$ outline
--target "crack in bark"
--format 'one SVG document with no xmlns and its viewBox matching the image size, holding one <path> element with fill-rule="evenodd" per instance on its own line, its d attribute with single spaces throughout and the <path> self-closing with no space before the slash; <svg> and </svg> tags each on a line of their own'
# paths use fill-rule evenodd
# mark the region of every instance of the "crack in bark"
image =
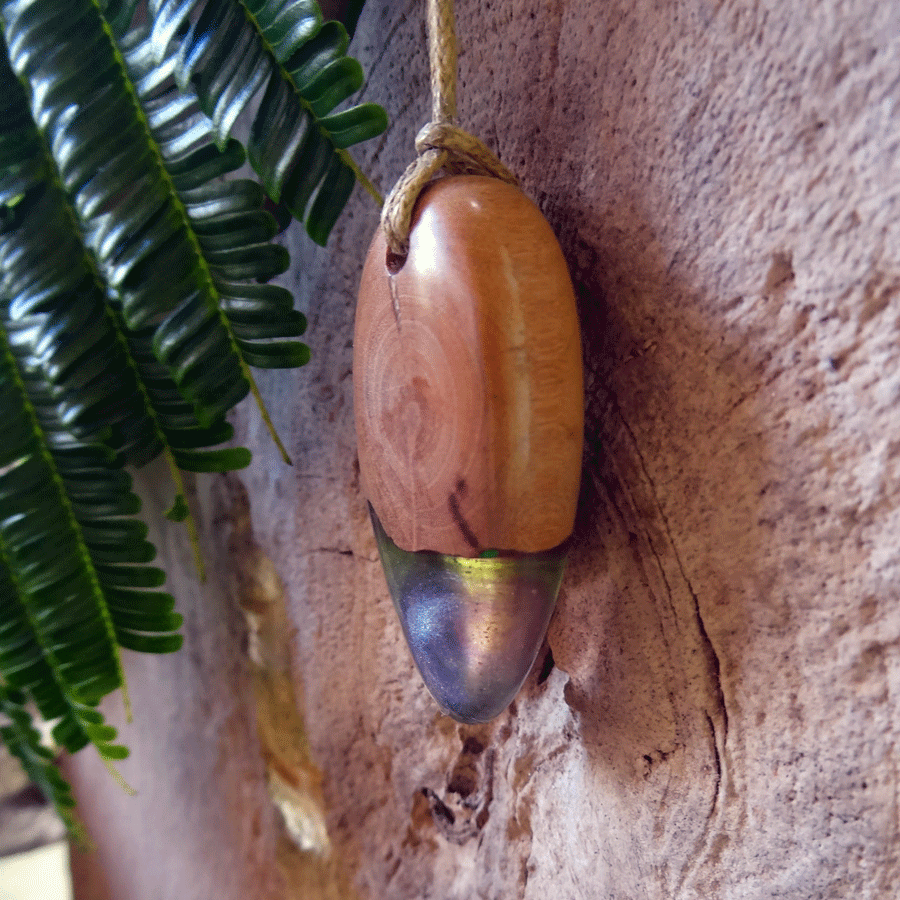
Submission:
<svg viewBox="0 0 900 900">
<path fill-rule="evenodd" d="M 721 811 L 724 800 L 723 786 L 727 777 L 724 755 L 728 730 L 728 713 L 721 678 L 721 662 L 707 631 L 700 607 L 699 598 L 688 577 L 673 538 L 671 528 L 658 497 L 655 485 L 651 477 L 635 436 L 614 398 L 616 414 L 630 441 L 662 525 L 664 534 L 672 553 L 680 576 L 692 600 L 696 631 L 705 660 L 709 689 L 716 708 L 703 710 L 710 734 L 715 772 L 715 780 L 711 804 L 701 832 L 698 836 L 677 880 L 676 893 L 680 893 L 683 887 L 709 848 L 714 819 Z M 671 603 L 672 593 L 661 559 L 649 535 L 646 535 L 649 548 L 654 557 Z"/>
<path fill-rule="evenodd" d="M 687 575 L 673 538 L 670 525 L 659 500 L 655 486 L 635 436 L 616 403 L 618 417 L 629 437 L 647 483 L 679 572 L 693 602 L 696 626 L 707 663 L 707 668 L 718 712 L 722 718 L 723 744 L 727 737 L 728 725 L 728 714 L 721 679 L 721 662 L 707 631 L 700 609 L 699 598 Z M 667 590 L 671 590 L 659 556 L 648 536 L 648 543 L 658 565 Z"/>
<path fill-rule="evenodd" d="M 716 738 L 716 728 L 711 716 L 707 713 L 706 718 L 709 729 L 714 755 L 714 760 L 716 772 L 715 788 L 713 794 L 713 802 L 707 817 L 708 821 L 712 819 L 716 811 L 719 793 L 722 782 L 722 763 Z"/>
<path fill-rule="evenodd" d="M 398 30 L 406 23 L 411 12 L 417 6 L 418 0 L 410 0 L 385 35 L 380 51 L 372 62 L 368 66 L 368 76 L 365 83 L 357 96 L 357 102 L 362 102 L 366 95 L 368 87 L 375 81 L 374 75 L 377 69 L 383 61 L 389 50 L 395 51 L 396 47 L 393 39 Z"/>
<path fill-rule="evenodd" d="M 721 665 L 719 657 L 708 634 L 700 610 L 699 599 L 686 575 L 685 581 L 694 603 L 695 617 L 698 628 L 705 650 L 708 664 L 712 678 L 712 686 L 715 693 L 718 709 L 722 717 L 723 743 L 727 737 L 728 729 L 728 713 L 721 678 Z M 676 553 L 676 559 L 681 569 L 681 564 Z"/>
</svg>

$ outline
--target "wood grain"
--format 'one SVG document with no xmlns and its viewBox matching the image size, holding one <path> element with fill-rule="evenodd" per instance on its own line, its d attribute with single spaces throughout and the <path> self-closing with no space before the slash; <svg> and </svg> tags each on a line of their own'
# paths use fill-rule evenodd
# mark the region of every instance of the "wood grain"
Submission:
<svg viewBox="0 0 900 900">
<path fill-rule="evenodd" d="M 424 192 L 415 210 L 408 259 L 394 275 L 386 267 L 386 246 L 380 228 L 373 241 L 362 276 L 354 340 L 354 393 L 362 488 L 395 543 L 407 550 L 430 550 L 471 557 L 488 548 L 533 552 L 557 546 L 571 534 L 579 488 L 583 426 L 583 397 L 580 332 L 567 266 L 551 229 L 533 203 L 519 190 L 495 179 L 463 176 L 440 179 Z"/>
</svg>

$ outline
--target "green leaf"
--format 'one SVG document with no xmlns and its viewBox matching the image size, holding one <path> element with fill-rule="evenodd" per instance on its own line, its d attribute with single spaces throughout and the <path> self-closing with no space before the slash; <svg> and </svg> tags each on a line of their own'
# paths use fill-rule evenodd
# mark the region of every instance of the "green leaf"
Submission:
<svg viewBox="0 0 900 900">
<path fill-rule="evenodd" d="M 184 496 L 178 493 L 173 504 L 165 514 L 166 518 L 174 522 L 184 522 L 190 514 L 190 511 Z"/>
<path fill-rule="evenodd" d="M 119 648 L 168 653 L 180 647 L 180 620 L 160 569 L 145 564 L 156 557 L 124 464 L 142 465 L 162 452 L 177 484 L 170 518 L 181 521 L 189 514 L 179 471 L 220 472 L 249 464 L 249 450 L 219 446 L 234 435 L 224 416 L 250 389 L 259 397 L 249 368 L 305 365 L 310 349 L 296 340 L 307 327 L 288 290 L 264 282 L 287 269 L 287 251 L 272 242 L 290 209 L 323 244 L 357 179 L 367 184 L 345 149 L 384 130 L 384 112 L 371 104 L 334 112 L 363 82 L 359 64 L 345 56 L 348 36 L 340 24 L 324 24 L 313 0 L 150 0 L 41 0 L 7 0 L 0 5 L 0 365 L 0 612 L 0 706 L 10 722 L 1 735 L 61 810 L 73 805 L 24 708 L 31 703 L 54 725 L 54 739 L 72 752 L 91 743 L 107 761 L 128 755 L 94 705 L 124 683 Z M 276 202 L 270 204 L 260 186 L 245 179 L 226 180 L 248 155 L 230 131 L 246 109 L 252 122 L 250 158 Z"/>
<path fill-rule="evenodd" d="M 97 564 L 96 569 L 109 603 L 110 588 L 121 587 L 148 588 L 161 586 L 165 581 L 165 574 L 161 569 L 143 566 L 131 566 L 127 567 L 107 566 Z"/>
<path fill-rule="evenodd" d="M 148 635 L 117 628 L 116 633 L 120 644 L 125 648 L 137 652 L 162 654 L 176 652 L 182 647 L 183 640 L 181 635 Z"/>
<path fill-rule="evenodd" d="M 284 65 L 298 90 L 302 93 L 327 66 L 343 57 L 349 45 L 349 36 L 343 26 L 338 22 L 327 22 L 313 38 L 298 47 Z"/>
<path fill-rule="evenodd" d="M 250 451 L 245 448 L 239 447 L 210 451 L 200 451 L 178 450 L 173 454 L 180 468 L 187 471 L 200 472 L 222 472 L 244 468 L 250 464 L 252 457 Z"/>
<path fill-rule="evenodd" d="M 224 174 L 227 164 L 217 168 L 216 157 L 226 158 L 235 142 L 221 139 L 222 151 L 215 149 L 212 123 L 206 128 L 165 77 L 154 77 L 155 68 L 178 69 L 169 56 L 154 64 L 151 39 L 133 40 L 125 56 L 143 108 L 148 111 L 152 134 L 158 138 L 163 165 L 172 176 L 203 264 L 206 291 L 196 291 L 168 316 L 154 324 L 153 349 L 156 357 L 164 362 L 180 391 L 187 396 L 212 394 L 214 384 L 218 386 L 217 403 L 210 403 L 198 418 L 202 428 L 213 429 L 215 421 L 250 390 L 262 404 L 248 368 L 254 340 L 295 336 L 298 332 L 298 319 L 292 315 L 267 321 L 264 334 L 243 326 L 238 336 L 219 286 L 263 282 L 287 270 L 290 260 L 285 248 L 268 242 L 277 233 L 277 223 L 263 207 L 265 196 L 257 184 L 242 179 L 229 182 L 209 182 L 211 174 Z M 154 123 L 174 123 L 187 114 L 197 145 L 190 153 L 174 152 Z M 237 353 L 241 365 L 240 378 L 229 375 L 230 353 Z M 284 454 L 266 409 L 261 409 L 263 419 Z M 171 116 L 164 114 L 169 105 L 176 110 Z M 223 390 L 220 383 L 227 378 L 231 382 Z M 208 294 L 215 296 L 215 305 L 208 303 Z M 172 437 L 173 445 L 188 446 Z M 235 24 L 243 20 L 238 16 L 231 16 Z"/>
<path fill-rule="evenodd" d="M 118 649 L 123 631 L 130 646 L 137 645 L 161 653 L 178 645 L 180 618 L 171 615 L 171 598 L 139 589 L 160 583 L 159 571 L 133 565 L 153 558 L 156 549 L 145 540 L 147 525 L 130 517 L 141 505 L 130 490 L 130 480 L 105 449 L 71 440 L 57 444 L 43 428 L 4 331 L 0 328 L 0 402 L 7 438 L 0 451 L 0 626 L 0 682 L 14 687 L 33 700 L 46 719 L 59 719 L 53 734 L 71 752 L 91 742 L 105 759 L 121 759 L 127 751 L 114 743 L 115 733 L 91 706 L 124 683 Z M 43 400 L 44 382 L 33 381 L 29 387 Z M 130 628 L 139 623 L 142 633 L 140 642 L 135 641 Z M 158 597 L 164 597 L 167 609 L 160 611 Z"/>
<path fill-rule="evenodd" d="M 162 62 L 172 42 L 180 47 L 175 73 L 180 88 L 195 90 L 203 110 L 212 120 L 218 144 L 223 147 L 237 119 L 261 95 L 252 120 L 249 159 L 273 201 L 280 203 L 305 224 L 309 234 L 324 244 L 358 177 L 371 192 L 375 191 L 345 152 L 348 147 L 382 133 L 388 124 L 385 112 L 372 103 L 332 115 L 335 108 L 363 86 L 363 72 L 357 61 L 345 55 L 349 37 L 340 22 L 323 23 L 318 5 L 310 0 L 212 0 L 189 2 L 150 0 L 150 9 L 155 19 L 150 46 L 157 62 Z M 337 159 L 352 176 L 349 189 L 344 179 L 333 176 L 327 187 L 340 189 L 326 201 L 322 182 Z M 180 43 L 177 31 L 190 21 L 189 31 Z M 323 196 L 320 203 L 309 205 L 312 196 Z"/>
<path fill-rule="evenodd" d="M 110 745 L 104 755 L 107 760 L 117 761 L 125 759 L 130 755 L 130 751 L 125 746 Z"/>
<path fill-rule="evenodd" d="M 363 84 L 364 76 L 361 67 L 357 61 L 349 57 L 342 57 L 329 64 L 311 80 L 304 93 L 314 115 L 320 119 L 326 116 L 340 103 L 358 90 Z"/>
<path fill-rule="evenodd" d="M 310 351 L 308 346 L 299 342 L 286 342 L 254 343 L 239 341 L 245 358 L 252 365 L 263 368 L 292 368 L 304 365 L 310 360 Z"/>
<path fill-rule="evenodd" d="M 312 211 L 307 220 L 307 233 L 317 243 L 324 246 L 328 236 L 348 199 L 354 183 L 354 175 L 341 158 L 336 157 L 332 161 L 323 179 L 312 205 Z"/>
<path fill-rule="evenodd" d="M 39 180 L 28 185 L 29 191 L 15 218 L 0 237 L 0 294 L 15 297 L 3 320 L 27 382 L 37 391 L 42 381 L 45 397 L 38 399 L 40 420 L 47 422 L 54 418 L 84 439 L 107 440 L 131 461 L 141 466 L 172 441 L 197 446 L 198 428 L 190 404 L 158 401 L 175 386 L 156 362 L 140 356 L 140 337 L 126 333 L 119 316 L 108 305 L 91 260 L 75 229 L 73 213 L 61 191 L 50 181 Z M 39 135 L 32 122 L 29 129 L 19 129 L 33 138 L 32 145 L 40 145 Z M 53 167 L 49 165 L 37 170 L 43 179 Z M 212 443 L 217 443 L 215 431 L 206 431 Z M 56 445 L 60 436 L 51 433 L 47 438 Z M 186 427 L 191 436 L 180 438 L 181 427 Z M 0 74 L 10 71 L 0 62 Z M 25 98 L 16 80 L 21 103 Z"/>
<path fill-rule="evenodd" d="M 322 119 L 321 125 L 328 133 L 335 147 L 346 148 L 381 134 L 386 130 L 388 122 L 385 110 L 376 104 L 366 103 Z"/>
</svg>

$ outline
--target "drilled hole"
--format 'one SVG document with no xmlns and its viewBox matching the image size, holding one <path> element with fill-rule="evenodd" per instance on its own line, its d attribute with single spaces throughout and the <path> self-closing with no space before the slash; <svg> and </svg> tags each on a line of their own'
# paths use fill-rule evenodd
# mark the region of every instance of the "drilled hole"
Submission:
<svg viewBox="0 0 900 900">
<path fill-rule="evenodd" d="M 407 256 L 394 253 L 389 248 L 386 252 L 385 265 L 387 270 L 390 275 L 395 275 L 400 272 L 406 262 Z"/>
</svg>

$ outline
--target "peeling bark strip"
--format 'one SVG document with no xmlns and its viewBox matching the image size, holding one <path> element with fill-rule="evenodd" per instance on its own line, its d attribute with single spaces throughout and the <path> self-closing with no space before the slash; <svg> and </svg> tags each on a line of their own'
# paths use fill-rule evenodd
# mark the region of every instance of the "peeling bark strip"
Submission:
<svg viewBox="0 0 900 900">
<path fill-rule="evenodd" d="M 228 544 L 232 596 L 245 615 L 248 630 L 247 653 L 251 662 L 258 735 L 267 770 L 269 793 L 282 815 L 287 834 L 300 850 L 327 856 L 330 851 L 321 790 L 321 775 L 309 757 L 308 740 L 298 704 L 290 644 L 291 626 L 288 618 L 284 586 L 271 561 L 260 549 L 254 538 L 247 492 L 237 477 L 228 475 L 222 479 L 228 484 L 233 503 L 230 510 L 231 534 Z"/>
<path fill-rule="evenodd" d="M 305 900 L 313 890 L 322 895 L 328 889 L 344 899 L 354 896 L 342 875 L 330 843 L 326 824 L 321 772 L 312 761 L 300 705 L 301 684 L 297 679 L 291 644 L 292 627 L 289 619 L 284 584 L 271 561 L 263 552 L 254 538 L 249 497 L 240 479 L 231 474 L 222 477 L 230 496 L 231 535 L 227 547 L 232 598 L 244 613 L 247 627 L 247 655 L 250 661 L 257 732 L 266 769 L 266 781 L 271 801 L 280 813 L 281 822 L 275 852 L 276 865 L 283 879 L 286 897 Z M 344 555 L 351 551 L 334 551 Z"/>
<path fill-rule="evenodd" d="M 844 0 L 797 0 L 793 3 L 508 0 L 502 4 L 457 0 L 464 121 L 514 169 L 559 234 L 578 290 L 588 378 L 588 446 L 578 527 L 549 640 L 555 664 L 541 684 L 538 663 L 512 711 L 488 727 L 461 728 L 440 715 L 415 676 L 387 595 L 354 472 L 355 446 L 348 379 L 353 306 L 363 253 L 378 213 L 357 197 L 325 252 L 299 252 L 303 297 L 308 295 L 312 362 L 297 374 L 268 374 L 261 386 L 296 462 L 296 471 L 280 468 L 250 412 L 236 418 L 238 437 L 254 450 L 254 467 L 245 473 L 254 545 L 282 578 L 311 762 L 319 769 L 336 878 L 307 886 L 306 900 L 356 895 L 362 900 L 594 900 L 598 898 L 839 900 L 900 897 L 898 518 L 900 514 L 900 452 L 896 398 L 900 389 L 900 119 L 897 115 L 898 3 Z M 75 757 L 76 789 L 100 847 L 92 864 L 112 876 L 115 900 L 284 900 L 275 854 L 283 829 L 268 792 L 254 705 L 252 668 L 240 646 L 245 621 L 216 579 L 244 562 L 228 551 L 230 506 L 216 480 L 203 478 L 197 498 L 212 578 L 199 589 L 185 548 L 168 545 L 165 554 L 186 619 L 185 651 L 168 660 L 127 660 L 137 719 L 121 732 L 133 752 L 122 773 L 141 793 L 126 799 L 88 756 Z M 391 130 L 360 164 L 383 186 L 396 181 L 426 112 L 422 3 L 367 0 L 353 46 L 370 76 L 365 98 L 384 102 L 393 115 Z M 432 810 L 432 793 L 454 817 L 452 827 Z"/>
</svg>

